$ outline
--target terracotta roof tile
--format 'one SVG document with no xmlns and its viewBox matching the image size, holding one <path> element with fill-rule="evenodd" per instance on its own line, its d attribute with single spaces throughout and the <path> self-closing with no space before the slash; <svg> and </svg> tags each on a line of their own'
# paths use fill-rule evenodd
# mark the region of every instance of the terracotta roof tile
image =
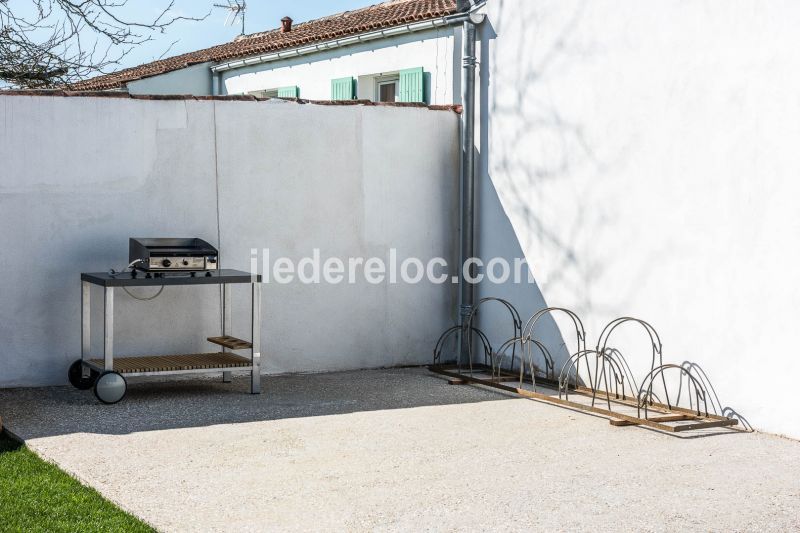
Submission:
<svg viewBox="0 0 800 533">
<path fill-rule="evenodd" d="M 126 69 L 73 84 L 70 88 L 77 90 L 104 90 L 122 88 L 127 82 L 157 75 L 205 62 L 216 62 L 271 52 L 404 24 L 446 16 L 454 13 L 456 9 L 455 0 L 392 0 L 383 3 L 294 25 L 290 32 L 283 33 L 278 29 L 248 35 L 227 43 Z"/>
</svg>

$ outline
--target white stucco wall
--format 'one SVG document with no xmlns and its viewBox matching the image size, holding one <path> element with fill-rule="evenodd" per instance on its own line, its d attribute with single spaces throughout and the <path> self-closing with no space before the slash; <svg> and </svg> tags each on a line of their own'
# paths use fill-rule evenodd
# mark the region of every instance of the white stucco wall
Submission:
<svg viewBox="0 0 800 533">
<path fill-rule="evenodd" d="M 211 63 L 202 63 L 167 73 L 145 78 L 127 83 L 127 91 L 131 94 L 188 94 L 196 96 L 210 95 L 212 91 L 212 80 L 210 68 Z"/>
<path fill-rule="evenodd" d="M 482 287 L 483 294 L 501 292 L 527 308 L 545 303 L 573 308 L 584 318 L 592 345 L 604 324 L 617 316 L 630 315 L 651 321 L 663 338 L 665 362 L 695 361 L 708 373 L 724 406 L 731 406 L 757 428 L 800 437 L 794 387 L 800 368 L 796 355 L 799 288 L 792 269 L 800 258 L 800 213 L 795 204 L 800 192 L 800 78 L 797 74 L 797 24 L 800 20 L 800 4 L 788 1 L 723 0 L 651 3 L 623 0 L 584 2 L 575 0 L 489 1 L 489 22 L 482 30 L 482 115 L 489 120 L 480 138 L 482 205 L 503 205 L 505 215 L 492 208 L 481 210 L 480 249 L 485 256 L 522 250 L 531 264 L 541 293 Z M 632 328 L 631 335 L 621 334 L 618 343 L 640 378 L 649 366 L 649 353 Z"/>
<path fill-rule="evenodd" d="M 159 101 L 106 98 L 0 96 L 0 215 L 4 224 L 0 236 L 0 301 L 0 387 L 65 383 L 67 366 L 80 355 L 80 273 L 125 266 L 129 236 L 198 236 L 217 244 L 216 195 L 219 189 L 221 266 L 249 270 L 251 248 L 269 247 L 272 256 L 303 257 L 320 247 L 322 256 L 382 256 L 395 246 L 400 256 L 453 256 L 453 235 L 457 204 L 457 116 L 453 112 L 402 108 L 300 105 L 286 102 Z M 318 286 L 266 284 L 263 291 L 262 369 L 268 373 L 362 368 L 429 362 L 432 339 L 450 323 L 454 291 L 450 285 L 369 285 L 361 278 L 357 285 Z M 116 290 L 116 355 L 208 351 L 205 337 L 219 330 L 219 296 L 216 288 L 168 288 L 153 302 L 138 302 Z M 235 291 L 234 335 L 247 336 L 247 289 Z M 101 291 L 95 291 L 94 319 L 100 320 Z M 95 329 L 94 354 L 100 354 L 101 329 Z M 382 142 L 385 131 L 397 132 L 392 143 Z"/>
<path fill-rule="evenodd" d="M 456 63 L 453 53 L 455 39 L 453 27 L 449 27 L 379 40 L 289 59 L 223 72 L 223 81 L 226 94 L 239 94 L 288 86 L 299 86 L 300 98 L 327 100 L 331 99 L 331 80 L 349 76 L 355 77 L 394 72 L 408 68 L 423 67 L 428 85 L 428 103 L 448 105 L 455 102 L 453 76 L 460 77 L 460 65 Z M 361 93 L 359 97 L 373 96 Z"/>
</svg>

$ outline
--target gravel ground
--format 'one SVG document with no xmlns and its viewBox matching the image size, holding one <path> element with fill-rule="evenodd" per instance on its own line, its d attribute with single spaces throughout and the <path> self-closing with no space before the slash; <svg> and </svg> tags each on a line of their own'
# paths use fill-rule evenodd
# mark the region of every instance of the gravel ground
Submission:
<svg viewBox="0 0 800 533">
<path fill-rule="evenodd" d="M 249 396 L 246 377 L 229 384 L 203 379 L 131 384 L 128 397 L 115 407 L 98 405 L 91 393 L 65 388 L 0 390 L 0 412 L 9 430 L 24 438 L 32 449 L 97 489 L 106 497 L 163 531 L 363 530 L 442 531 L 504 530 L 613 531 L 800 531 L 800 443 L 766 434 L 729 431 L 701 438 L 678 438 L 638 427 L 611 427 L 605 419 L 470 386 L 453 386 L 419 368 L 299 376 L 265 377 L 263 395 Z"/>
</svg>

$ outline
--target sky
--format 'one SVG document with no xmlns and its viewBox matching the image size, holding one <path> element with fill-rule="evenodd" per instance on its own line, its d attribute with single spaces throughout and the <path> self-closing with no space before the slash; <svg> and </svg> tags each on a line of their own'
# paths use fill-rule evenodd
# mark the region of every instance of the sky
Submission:
<svg viewBox="0 0 800 533">
<path fill-rule="evenodd" d="M 212 11 L 204 21 L 179 21 L 168 28 L 164 35 L 154 35 L 154 40 L 139 47 L 124 58 L 120 67 L 114 69 L 134 66 L 157 59 L 168 50 L 166 57 L 196 50 L 230 41 L 240 33 L 241 25 L 237 23 L 234 27 L 224 25 L 227 13 L 224 9 L 212 8 L 213 4 L 227 4 L 227 0 L 176 0 L 174 10 L 177 15 L 201 17 Z M 280 27 L 280 18 L 290 16 L 296 23 L 378 3 L 383 0 L 249 0 L 247 4 L 245 23 L 246 34 Z M 141 20 L 151 19 L 168 4 L 168 0 L 131 0 L 126 8 L 126 17 L 134 16 Z"/>
</svg>

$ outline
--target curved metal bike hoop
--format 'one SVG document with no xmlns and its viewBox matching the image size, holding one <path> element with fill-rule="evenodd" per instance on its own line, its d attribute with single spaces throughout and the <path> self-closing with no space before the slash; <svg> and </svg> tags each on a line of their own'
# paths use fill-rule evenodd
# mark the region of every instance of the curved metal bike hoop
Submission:
<svg viewBox="0 0 800 533">
<path fill-rule="evenodd" d="M 700 406 L 702 400 L 704 407 L 703 415 L 708 416 L 708 404 L 707 400 L 708 396 L 706 389 L 684 366 L 675 364 L 668 363 L 660 366 L 652 370 L 644 379 L 637 395 L 637 416 L 640 416 L 643 406 L 645 414 L 644 418 L 648 419 L 648 403 L 647 399 L 652 393 L 653 382 L 658 375 L 664 376 L 665 371 L 671 369 L 678 369 L 681 376 L 686 376 L 694 387 L 697 400 L 696 412 L 699 417 L 701 415 Z M 673 405 L 670 400 L 668 391 L 665 385 L 665 396 L 667 408 L 671 409 Z M 690 399 L 690 409 L 694 409 L 691 403 L 691 391 L 687 392 Z M 677 407 L 680 401 L 680 393 L 674 405 Z M 644 393 L 647 388 L 647 394 Z"/>
<path fill-rule="evenodd" d="M 537 340 L 529 338 L 528 341 L 536 345 L 541 353 L 545 362 L 545 377 L 552 380 L 555 379 L 554 367 L 555 363 L 553 358 L 550 352 L 544 344 Z M 533 361 L 532 350 L 529 347 L 529 365 L 531 373 L 533 376 L 535 367 Z"/>
<path fill-rule="evenodd" d="M 513 324 L 513 331 L 512 338 L 520 337 L 522 325 L 521 318 L 518 311 L 511 303 L 504 299 L 495 297 L 484 297 L 479 300 L 477 304 L 473 307 L 464 324 L 464 333 L 468 332 L 467 349 L 470 375 L 473 375 L 473 362 L 474 364 L 473 352 L 472 331 L 478 329 L 471 326 L 479 308 L 484 304 L 490 302 L 498 302 L 505 306 L 511 315 Z M 492 369 L 495 369 L 494 354 L 489 344 L 489 363 Z M 514 361 L 516 356 L 516 345 L 512 344 L 512 352 L 511 363 L 513 368 Z"/>
<path fill-rule="evenodd" d="M 441 357 L 441 353 L 444 347 L 444 344 L 447 339 L 455 333 L 459 332 L 463 327 L 456 325 L 449 328 L 441 335 L 437 341 L 433 354 L 433 364 L 439 364 Z M 492 350 L 491 345 L 486 335 L 482 331 L 477 328 L 472 328 L 473 331 L 477 333 L 479 338 L 481 341 L 484 351 L 484 361 L 486 361 Z"/>
<path fill-rule="evenodd" d="M 639 390 L 634 379 L 626 360 L 618 350 L 609 349 L 604 354 L 592 349 L 586 349 L 575 353 L 564 364 L 559 375 L 559 399 L 564 395 L 565 399 L 569 399 L 569 379 L 572 369 L 575 369 L 576 387 L 578 382 L 579 363 L 581 359 L 585 359 L 589 375 L 589 385 L 592 401 L 590 405 L 594 406 L 599 392 L 603 392 L 610 411 L 611 410 L 612 392 L 609 386 L 606 368 L 610 368 L 613 374 L 612 379 L 614 386 L 614 399 L 626 399 L 625 386 L 626 380 L 632 397 Z M 591 375 L 591 366 L 588 359 L 589 354 L 595 355 L 596 361 L 603 360 L 602 368 L 597 361 L 595 367 L 596 371 L 594 379 Z M 601 378 L 604 383 L 604 389 L 600 389 Z M 620 395 L 619 387 L 623 387 Z"/>
<path fill-rule="evenodd" d="M 538 320 L 546 314 L 551 314 L 557 310 L 566 314 L 571 318 L 576 329 L 579 341 L 585 341 L 586 338 L 584 326 L 578 315 L 569 309 L 560 307 L 549 307 L 538 311 L 527 320 L 523 330 L 523 336 L 533 337 L 533 330 Z"/>
<path fill-rule="evenodd" d="M 545 315 L 551 315 L 556 312 L 560 312 L 565 314 L 572 320 L 576 333 L 577 351 L 586 350 L 586 336 L 585 329 L 581 320 L 576 313 L 569 309 L 561 307 L 549 307 L 540 310 L 533 314 L 527 321 L 523 329 L 523 337 L 534 342 L 533 332 L 538 321 Z M 561 333 L 560 329 L 556 322 L 556 329 Z M 548 351 L 551 360 L 552 362 L 552 354 Z M 542 344 L 537 341 L 540 346 Z"/>
<path fill-rule="evenodd" d="M 568 395 L 570 372 L 576 360 L 589 353 L 596 353 L 596 351 L 591 349 L 583 349 L 572 354 L 564 363 L 559 374 L 558 384 L 559 390 L 559 397 L 560 397 L 562 390 Z M 578 386 L 578 376 L 576 372 L 575 386 Z M 567 372 L 565 380 L 565 371 Z"/>
<path fill-rule="evenodd" d="M 527 352 L 520 356 L 519 381 L 519 387 L 523 386 L 525 375 L 525 363 L 526 359 L 523 355 L 527 355 L 528 366 L 531 379 L 531 383 L 535 392 L 536 388 L 536 376 L 535 365 L 533 361 L 533 354 L 531 345 L 536 345 L 541 353 L 545 362 L 545 377 L 548 379 L 554 379 L 554 361 L 549 351 L 546 346 L 537 340 L 524 337 L 515 337 L 504 342 L 495 354 L 496 365 L 492 367 L 492 378 L 500 377 L 502 369 L 502 364 L 507 354 L 508 347 L 520 343 L 520 349 L 525 350 L 527 345 Z"/>
<path fill-rule="evenodd" d="M 705 389 L 709 394 L 708 395 L 714 414 L 721 414 L 724 410 L 714 387 L 704 369 L 696 363 L 685 361 L 680 365 L 685 368 L 686 368 L 689 373 L 694 375 L 703 385 Z M 680 396 L 680 387 L 678 393 Z"/>
<path fill-rule="evenodd" d="M 630 367 L 626 359 L 622 354 L 621 351 L 615 348 L 607 348 L 605 353 L 609 356 L 613 356 L 621 368 L 622 371 L 626 374 L 629 384 L 633 386 L 633 391 L 638 391 L 639 387 L 634 377 L 633 372 Z"/>
<path fill-rule="evenodd" d="M 662 344 L 657 331 L 651 324 L 641 319 L 627 316 L 623 316 L 615 319 L 608 323 L 602 330 L 598 340 L 596 349 L 603 352 L 607 349 L 609 339 L 614 330 L 623 324 L 633 322 L 643 327 L 650 339 L 652 348 L 651 363 L 651 371 L 659 366 L 663 364 Z M 662 379 L 665 391 L 667 388 L 666 380 L 662 375 Z"/>
<path fill-rule="evenodd" d="M 659 335 L 653 326 L 645 321 L 637 318 L 625 316 L 617 318 L 608 323 L 601 332 L 596 347 L 597 351 L 604 351 L 607 347 L 609 338 L 615 329 L 626 322 L 633 322 L 637 323 L 643 327 L 650 338 L 653 351 L 651 369 L 656 367 L 655 361 L 657 356 L 659 361 L 659 365 L 663 364 L 662 345 Z"/>
</svg>

